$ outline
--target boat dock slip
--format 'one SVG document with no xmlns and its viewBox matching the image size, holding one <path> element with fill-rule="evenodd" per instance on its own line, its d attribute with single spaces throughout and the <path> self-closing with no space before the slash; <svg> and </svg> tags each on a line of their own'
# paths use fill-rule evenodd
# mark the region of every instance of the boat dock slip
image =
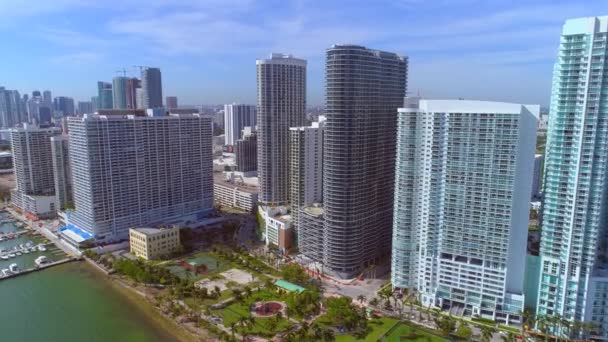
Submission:
<svg viewBox="0 0 608 342">
<path fill-rule="evenodd" d="M 71 258 L 67 258 L 46 264 L 22 270 L 17 273 L 10 274 L 5 276 L 0 276 L 0 281 L 3 280 L 12 278 L 30 273 L 48 268 L 69 262 L 78 260 L 80 259 L 69 257 Z"/>
</svg>

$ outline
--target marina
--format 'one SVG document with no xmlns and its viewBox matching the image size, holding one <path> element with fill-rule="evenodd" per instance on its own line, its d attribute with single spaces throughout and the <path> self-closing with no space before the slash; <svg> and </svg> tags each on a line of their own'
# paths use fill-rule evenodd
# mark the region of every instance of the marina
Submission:
<svg viewBox="0 0 608 342">
<path fill-rule="evenodd" d="M 67 256 L 63 251 L 45 238 L 32 230 L 25 229 L 25 224 L 13 219 L 7 211 L 0 211 L 0 280 L 2 280 L 25 274 L 70 261 L 73 259 Z"/>
</svg>

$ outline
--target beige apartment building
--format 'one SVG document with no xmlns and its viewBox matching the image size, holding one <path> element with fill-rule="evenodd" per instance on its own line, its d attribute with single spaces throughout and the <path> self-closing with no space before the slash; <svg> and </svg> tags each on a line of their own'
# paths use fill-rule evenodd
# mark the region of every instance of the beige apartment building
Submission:
<svg viewBox="0 0 608 342">
<path fill-rule="evenodd" d="M 146 260 L 153 260 L 158 259 L 164 256 L 168 256 L 175 252 L 179 252 L 182 248 L 180 241 L 179 231 L 178 227 L 160 229 L 158 228 L 132 228 L 129 230 L 130 242 L 130 250 L 133 255 L 140 257 Z"/>
</svg>

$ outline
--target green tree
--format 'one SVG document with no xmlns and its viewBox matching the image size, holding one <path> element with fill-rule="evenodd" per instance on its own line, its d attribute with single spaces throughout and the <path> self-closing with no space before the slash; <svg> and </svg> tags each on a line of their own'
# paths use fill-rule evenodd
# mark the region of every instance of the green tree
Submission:
<svg viewBox="0 0 608 342">
<path fill-rule="evenodd" d="M 481 342 L 490 342 L 494 333 L 496 332 L 496 329 L 495 328 L 488 326 L 484 325 L 480 327 L 481 333 Z"/>
<path fill-rule="evenodd" d="M 463 339 L 468 340 L 470 339 L 473 333 L 472 329 L 470 327 L 467 323 L 463 322 L 461 322 L 457 329 L 455 333 L 455 335 Z"/>
<path fill-rule="evenodd" d="M 375 297 L 371 299 L 369 303 L 372 306 L 377 306 L 379 303 L 378 299 Z"/>
<path fill-rule="evenodd" d="M 306 284 L 310 279 L 310 278 L 300 266 L 294 263 L 295 264 L 287 264 L 281 267 L 281 276 L 286 280 L 297 284 L 302 285 Z"/>
</svg>

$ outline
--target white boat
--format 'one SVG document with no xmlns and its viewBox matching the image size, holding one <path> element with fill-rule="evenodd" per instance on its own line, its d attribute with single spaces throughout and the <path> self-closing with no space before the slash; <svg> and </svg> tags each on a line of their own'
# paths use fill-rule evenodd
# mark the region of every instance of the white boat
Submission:
<svg viewBox="0 0 608 342">
<path fill-rule="evenodd" d="M 20 252 L 16 252 L 16 256 L 20 256 L 23 254 Z"/>
<path fill-rule="evenodd" d="M 19 273 L 20 271 L 20 270 L 17 264 L 15 263 L 14 263 L 9 266 L 9 271 L 12 273 Z"/>
<path fill-rule="evenodd" d="M 10 258 L 8 256 L 4 255 L 0 257 L 0 259 L 4 260 L 8 260 Z"/>
<path fill-rule="evenodd" d="M 7 256 L 10 258 L 14 258 L 16 255 L 12 253 Z"/>
<path fill-rule="evenodd" d="M 46 247 L 45 249 L 44 245 L 39 245 L 38 248 L 39 251 L 42 252 L 46 251 Z"/>
<path fill-rule="evenodd" d="M 6 277 L 7 276 L 11 274 L 12 273 L 8 270 L 10 269 L 2 269 L 1 274 L 2 272 L 2 275 Z"/>
<path fill-rule="evenodd" d="M 35 261 L 36 265 L 40 266 L 48 263 L 49 262 L 47 257 L 45 256 L 39 256 L 39 257 L 35 259 Z"/>
<path fill-rule="evenodd" d="M 30 252 L 36 252 L 37 250 L 37 248 L 36 247 L 32 247 L 30 250 Z"/>
<path fill-rule="evenodd" d="M 30 252 L 30 250 L 28 249 L 23 249 L 22 252 L 24 254 L 29 254 Z"/>
</svg>

